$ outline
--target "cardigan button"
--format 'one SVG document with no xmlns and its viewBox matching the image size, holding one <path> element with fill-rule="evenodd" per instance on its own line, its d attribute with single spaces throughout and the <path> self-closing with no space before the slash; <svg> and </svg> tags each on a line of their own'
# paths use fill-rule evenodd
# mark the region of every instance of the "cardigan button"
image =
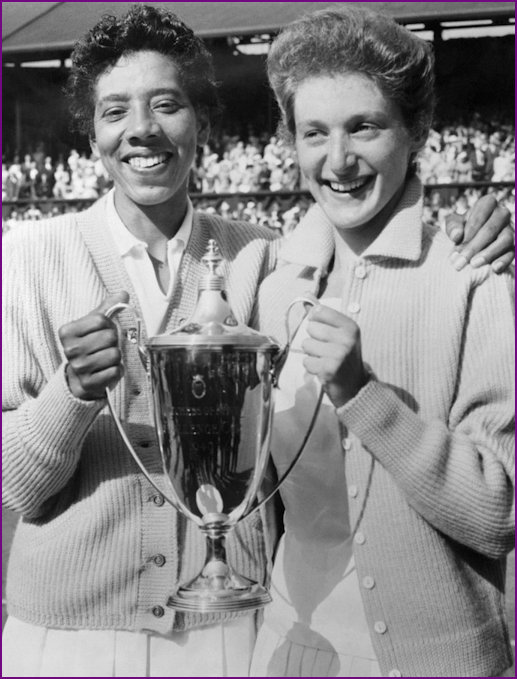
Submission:
<svg viewBox="0 0 517 679">
<path fill-rule="evenodd" d="M 363 545 L 366 541 L 365 535 L 361 532 L 359 531 L 355 534 L 354 539 L 355 543 L 359 545 Z"/>
<path fill-rule="evenodd" d="M 357 302 L 351 302 L 348 306 L 347 308 L 348 312 L 353 314 L 358 313 L 361 309 L 361 305 Z"/>
<path fill-rule="evenodd" d="M 365 266 L 361 264 L 360 264 L 355 268 L 354 273 L 357 279 L 363 279 L 365 278 L 367 274 Z"/>
<path fill-rule="evenodd" d="M 152 613 L 155 617 L 160 618 L 164 616 L 165 612 L 163 607 L 161 606 L 154 606 L 152 609 Z"/>
<path fill-rule="evenodd" d="M 344 439 L 343 437 L 341 444 L 344 451 L 349 451 L 351 448 L 352 444 L 350 438 L 346 437 Z"/>
<path fill-rule="evenodd" d="M 166 560 L 165 556 L 161 554 L 158 554 L 153 557 L 153 561 L 156 566 L 161 567 L 165 564 Z"/>
<path fill-rule="evenodd" d="M 374 623 L 374 629 L 377 634 L 384 634 L 387 630 L 387 626 L 384 621 L 378 621 Z"/>
<path fill-rule="evenodd" d="M 162 495 L 154 495 L 152 498 L 152 500 L 155 505 L 160 507 L 163 506 L 163 505 L 165 501 Z"/>
<path fill-rule="evenodd" d="M 375 585 L 375 581 L 373 577 L 369 576 L 365 576 L 362 581 L 362 584 L 365 589 L 373 589 Z"/>
<path fill-rule="evenodd" d="M 139 337 L 137 328 L 128 328 L 126 334 L 127 339 L 130 343 L 134 344 L 138 343 L 138 339 Z"/>
<path fill-rule="evenodd" d="M 348 488 L 348 494 L 350 498 L 356 498 L 358 494 L 358 487 L 355 485 L 350 485 Z"/>
</svg>

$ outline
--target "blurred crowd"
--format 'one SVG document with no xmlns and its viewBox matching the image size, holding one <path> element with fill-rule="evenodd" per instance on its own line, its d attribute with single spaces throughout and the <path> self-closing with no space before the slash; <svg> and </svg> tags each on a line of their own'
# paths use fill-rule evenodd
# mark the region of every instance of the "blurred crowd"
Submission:
<svg viewBox="0 0 517 679">
<path fill-rule="evenodd" d="M 276 192 L 281 191 L 291 191 L 300 188 L 300 178 L 292 147 L 276 136 L 250 134 L 246 142 L 235 136 L 223 134 L 220 138 L 211 142 L 205 146 L 197 164 L 193 171 L 192 182 L 194 190 L 204 193 L 244 193 L 266 191 Z"/>
<path fill-rule="evenodd" d="M 280 230 L 286 236 L 292 231 L 307 208 L 307 201 L 250 196 L 250 200 L 234 200 L 226 194 L 254 194 L 262 192 L 287 192 L 303 188 L 292 147 L 279 137 L 250 132 L 246 140 L 223 132 L 201 150 L 190 177 L 190 191 L 194 194 L 216 194 L 210 198 L 198 198 L 194 201 L 203 208 L 228 217 L 250 221 Z M 67 156 L 54 159 L 46 154 L 44 144 L 39 144 L 33 152 L 2 161 L 2 201 L 29 201 L 11 210 L 3 226 L 4 230 L 19 220 L 36 219 L 83 207 L 109 190 L 111 182 L 100 160 L 91 155 L 72 149 Z M 432 131 L 418 160 L 418 173 L 425 185 L 464 182 L 515 181 L 515 126 L 497 121 L 487 122 L 474 115 L 470 122 L 447 125 Z M 444 218 L 451 211 L 466 212 L 480 195 L 480 189 L 451 187 L 450 189 L 428 190 L 426 201 L 426 220 L 443 225 Z M 501 201 L 514 213 L 514 191 L 510 189 L 494 190 Z M 46 199 L 61 199 L 61 203 L 45 203 Z"/>
<path fill-rule="evenodd" d="M 24 154 L 23 159 L 16 155 L 11 161 L 2 160 L 2 192 L 3 200 L 26 200 L 37 201 L 43 199 L 81 199 L 90 200 L 98 198 L 110 188 L 111 182 L 101 161 L 84 153 L 80 154 L 73 148 L 65 159 L 62 155 L 56 160 L 45 153 L 44 145 L 40 142 L 34 152 Z"/>
<path fill-rule="evenodd" d="M 432 130 L 419 157 L 419 175 L 425 184 L 460 182 L 484 182 L 515 181 L 515 133 L 513 125 L 499 123 L 498 125 L 455 125 L 443 127 L 440 132 Z"/>
</svg>

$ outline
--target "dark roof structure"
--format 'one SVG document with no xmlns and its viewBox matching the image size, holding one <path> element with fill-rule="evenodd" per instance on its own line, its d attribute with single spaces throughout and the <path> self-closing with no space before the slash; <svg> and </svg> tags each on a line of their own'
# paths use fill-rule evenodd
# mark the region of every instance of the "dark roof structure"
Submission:
<svg viewBox="0 0 517 679">
<path fill-rule="evenodd" d="M 117 15 L 125 13 L 132 2 L 2 2 L 2 52 L 4 56 L 23 58 L 36 53 L 40 56 L 69 51 L 77 39 L 105 13 Z M 274 32 L 302 14 L 327 5 L 338 5 L 343 3 L 309 2 L 149 2 L 150 5 L 167 7 L 175 12 L 201 36 L 208 38 L 269 33 Z M 442 20 L 477 20 L 485 18 L 506 22 L 515 12 L 515 2 L 360 2 L 355 4 L 371 6 L 392 16 L 401 23 L 424 22 L 436 23 Z"/>
</svg>

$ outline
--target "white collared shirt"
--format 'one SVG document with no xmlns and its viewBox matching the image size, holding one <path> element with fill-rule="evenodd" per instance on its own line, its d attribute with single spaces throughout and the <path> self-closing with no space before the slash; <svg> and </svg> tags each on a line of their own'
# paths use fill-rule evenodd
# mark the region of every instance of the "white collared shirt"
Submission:
<svg viewBox="0 0 517 679">
<path fill-rule="evenodd" d="M 193 207 L 191 201 L 187 198 L 187 211 L 183 221 L 175 236 L 167 242 L 167 258 L 170 275 L 170 279 L 167 293 L 163 292 L 157 280 L 153 265 L 147 253 L 148 244 L 136 237 L 129 231 L 122 221 L 116 210 L 114 200 L 114 189 L 107 194 L 106 209 L 107 223 L 125 267 L 139 300 L 147 333 L 149 337 L 163 332 L 163 325 L 167 308 L 173 292 L 182 256 L 191 234 L 193 219 Z"/>
</svg>

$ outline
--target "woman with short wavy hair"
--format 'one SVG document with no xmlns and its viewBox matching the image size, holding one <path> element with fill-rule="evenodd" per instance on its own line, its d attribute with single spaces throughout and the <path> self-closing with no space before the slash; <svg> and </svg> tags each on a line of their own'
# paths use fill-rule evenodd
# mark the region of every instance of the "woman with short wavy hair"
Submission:
<svg viewBox="0 0 517 679">
<path fill-rule="evenodd" d="M 267 608 L 255 650 L 251 676 L 498 676 L 512 664 L 504 606 L 505 557 L 514 547 L 513 297 L 511 275 L 498 277 L 486 266 L 455 271 L 446 264 L 447 239 L 441 231 L 422 223 L 423 191 L 412 164 L 426 138 L 433 112 L 433 60 L 430 46 L 386 17 L 342 3 L 344 8 L 321 10 L 288 26 L 273 44 L 268 61 L 269 75 L 282 112 L 284 125 L 294 142 L 301 171 L 318 206 L 288 240 L 279 256 L 283 264 L 262 283 L 258 299 L 261 329 L 281 337 L 284 312 L 295 296 L 312 294 L 320 300 L 299 327 L 280 380 L 271 449 L 280 476 L 289 465 L 323 390 L 322 406 L 307 447 L 280 490 L 285 508 L 285 533 L 277 551 L 272 580 L 273 603 Z"/>
</svg>

